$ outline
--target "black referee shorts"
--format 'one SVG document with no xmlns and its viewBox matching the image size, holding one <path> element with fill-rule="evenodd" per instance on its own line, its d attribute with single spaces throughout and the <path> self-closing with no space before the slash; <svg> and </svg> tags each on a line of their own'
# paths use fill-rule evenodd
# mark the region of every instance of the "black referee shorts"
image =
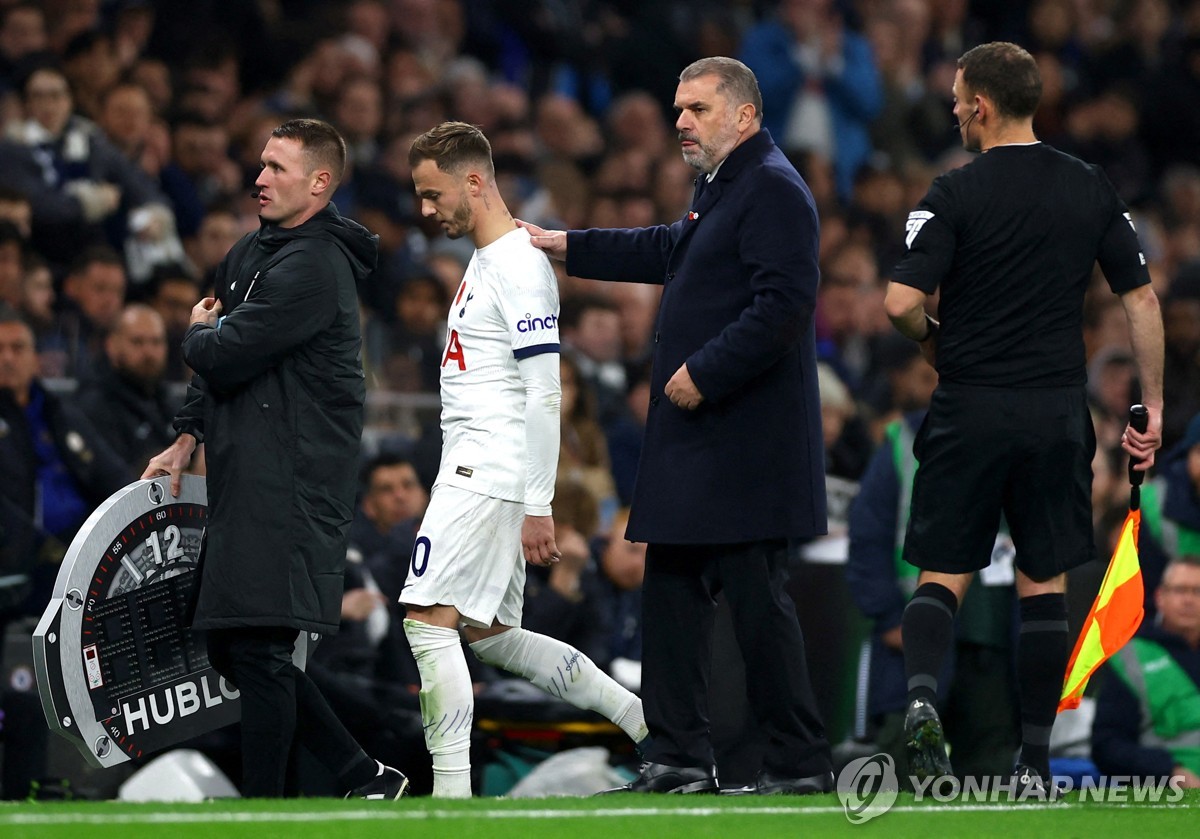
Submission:
<svg viewBox="0 0 1200 839">
<path fill-rule="evenodd" d="M 1096 557 L 1091 514 L 1092 460 L 1097 446 L 1083 387 L 1024 389 L 939 385 L 913 446 L 918 463 L 903 557 L 920 569 L 946 573 L 969 573 L 988 566 L 1001 515 L 1005 513 L 1015 547 L 1017 567 L 1034 581 L 1044 581 Z"/>
</svg>

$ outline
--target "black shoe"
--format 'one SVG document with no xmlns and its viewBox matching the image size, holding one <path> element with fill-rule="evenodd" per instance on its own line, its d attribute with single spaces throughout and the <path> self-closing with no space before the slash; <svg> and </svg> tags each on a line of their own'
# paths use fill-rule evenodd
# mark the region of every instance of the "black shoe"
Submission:
<svg viewBox="0 0 1200 839">
<path fill-rule="evenodd" d="M 405 794 L 409 785 L 407 777 L 396 769 L 384 765 L 382 772 L 366 784 L 346 794 L 345 799 L 357 798 L 367 800 L 397 800 Z"/>
<path fill-rule="evenodd" d="M 953 774 L 946 749 L 944 731 L 937 712 L 932 703 L 922 699 L 917 699 L 910 703 L 906 712 L 905 725 L 906 746 L 910 771 L 919 781 Z"/>
<path fill-rule="evenodd" d="M 686 794 L 701 793 L 717 793 L 719 788 L 715 767 L 704 768 L 692 767 L 677 767 L 654 763 L 647 763 L 643 765 L 640 776 L 624 786 L 600 792 L 602 794 L 625 792 Z"/>
<path fill-rule="evenodd" d="M 746 786 L 720 790 L 721 795 L 800 795 L 832 792 L 834 788 L 834 780 L 832 772 L 812 776 L 792 777 L 777 775 L 765 769 L 758 773 L 755 783 Z"/>
<path fill-rule="evenodd" d="M 1029 800 L 1044 801 L 1051 797 L 1052 786 L 1047 785 L 1041 772 L 1025 764 L 1018 763 L 1014 769 L 1012 777 L 1015 790 L 1013 800 Z"/>
</svg>

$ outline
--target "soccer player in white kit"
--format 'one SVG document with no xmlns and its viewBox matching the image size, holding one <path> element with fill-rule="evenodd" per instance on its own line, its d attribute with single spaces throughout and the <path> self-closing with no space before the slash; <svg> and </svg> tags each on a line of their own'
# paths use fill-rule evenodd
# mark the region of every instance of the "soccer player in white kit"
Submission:
<svg viewBox="0 0 1200 839">
<path fill-rule="evenodd" d="M 546 255 L 529 244 L 529 234 L 516 224 L 497 190 L 489 141 L 475 126 L 448 121 L 415 139 L 408 155 L 423 216 L 436 218 L 451 238 L 469 236 L 477 248 L 450 308 L 441 372 L 443 454 L 429 505 L 416 540 L 407 581 L 399 599 L 408 608 L 404 627 L 421 676 L 420 698 L 426 743 L 433 758 L 434 797 L 471 797 L 469 748 L 474 694 L 457 632 L 460 625 L 479 660 L 518 674 L 555 696 L 608 717 L 637 743 L 647 736 L 641 701 L 570 645 L 520 628 L 526 562 L 546 566 L 559 560 L 551 511 L 559 448 L 560 405 L 557 279 Z"/>
</svg>

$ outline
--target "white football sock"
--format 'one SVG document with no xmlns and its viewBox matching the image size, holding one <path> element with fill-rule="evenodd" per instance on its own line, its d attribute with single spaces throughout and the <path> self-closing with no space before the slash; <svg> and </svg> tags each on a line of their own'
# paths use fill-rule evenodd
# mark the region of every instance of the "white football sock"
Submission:
<svg viewBox="0 0 1200 839">
<path fill-rule="evenodd" d="M 588 657 L 561 641 L 520 628 L 513 628 L 471 644 L 472 651 L 483 662 L 509 671 L 525 678 L 548 693 L 583 709 L 596 711 L 615 723 L 635 742 L 639 742 L 649 734 L 643 717 L 641 700 L 597 667 Z"/>
<path fill-rule="evenodd" d="M 470 798 L 472 794 L 470 774 L 470 739 L 474 706 L 471 680 L 457 630 L 406 619 L 403 625 L 421 677 L 420 704 L 426 744 L 432 757 L 434 778 L 433 797 Z"/>
</svg>

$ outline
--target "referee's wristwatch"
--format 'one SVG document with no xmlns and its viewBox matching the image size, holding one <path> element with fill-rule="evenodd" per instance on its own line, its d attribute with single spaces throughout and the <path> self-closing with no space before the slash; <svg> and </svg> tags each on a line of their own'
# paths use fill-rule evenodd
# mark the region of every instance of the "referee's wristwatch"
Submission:
<svg viewBox="0 0 1200 839">
<path fill-rule="evenodd" d="M 938 333 L 940 328 L 939 322 L 926 312 L 925 319 L 927 326 L 927 333 L 923 338 L 918 340 L 918 343 L 924 343 L 929 341 L 935 337 Z"/>
</svg>

